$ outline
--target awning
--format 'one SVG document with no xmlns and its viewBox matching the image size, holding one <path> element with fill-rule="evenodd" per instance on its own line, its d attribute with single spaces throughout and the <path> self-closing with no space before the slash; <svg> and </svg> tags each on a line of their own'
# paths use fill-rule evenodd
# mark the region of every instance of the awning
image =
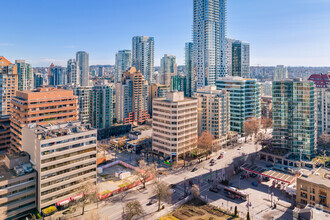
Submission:
<svg viewBox="0 0 330 220">
<path fill-rule="evenodd" d="M 64 200 L 56 203 L 57 206 L 62 206 L 68 204 L 71 200 L 71 198 Z"/>
</svg>

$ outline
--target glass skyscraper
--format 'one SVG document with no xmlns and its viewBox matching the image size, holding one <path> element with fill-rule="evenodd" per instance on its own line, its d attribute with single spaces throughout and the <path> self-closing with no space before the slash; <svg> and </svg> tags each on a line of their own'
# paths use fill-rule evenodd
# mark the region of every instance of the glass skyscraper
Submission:
<svg viewBox="0 0 330 220">
<path fill-rule="evenodd" d="M 193 43 L 191 42 L 187 42 L 185 45 L 185 67 L 186 81 L 186 85 L 185 96 L 188 97 L 192 97 L 193 94 L 196 90 L 196 76 L 194 75 L 193 62 Z"/>
<path fill-rule="evenodd" d="M 194 0 L 193 23 L 193 57 L 194 61 L 193 64 L 196 71 L 197 79 L 197 87 L 204 87 L 207 85 L 215 85 L 216 80 L 220 77 L 224 77 L 226 74 L 226 46 L 227 42 L 225 37 L 226 35 L 226 0 Z"/>
<path fill-rule="evenodd" d="M 302 150 L 302 156 L 306 159 L 311 159 L 315 153 L 317 141 L 317 118 L 316 109 L 317 97 L 314 82 L 310 81 L 303 81 L 300 79 L 288 79 L 280 81 L 273 81 L 272 91 L 273 101 L 273 109 L 272 113 L 273 117 L 273 133 L 272 146 L 276 148 L 283 148 L 288 150 L 297 156 L 300 155 L 300 150 Z"/>
<path fill-rule="evenodd" d="M 88 86 L 89 84 L 89 55 L 87 52 L 83 51 L 78 51 L 76 54 L 77 73 L 78 76 L 79 74 L 80 84 L 78 85 L 83 86 Z"/>
<path fill-rule="evenodd" d="M 134 36 L 132 40 L 132 66 L 136 68 L 137 71 L 141 72 L 144 77 L 148 82 L 150 85 L 153 81 L 154 63 L 154 39 L 153 37 L 141 36 Z"/>
<path fill-rule="evenodd" d="M 232 66 L 231 70 L 232 72 L 232 76 L 239 76 L 245 78 L 249 78 L 250 76 L 250 45 L 247 43 L 240 41 L 236 41 L 232 43 Z"/>
<path fill-rule="evenodd" d="M 121 50 L 116 53 L 115 66 L 115 77 L 114 82 L 116 83 L 120 81 L 123 73 L 123 71 L 125 71 L 132 66 L 132 54 L 131 50 Z"/>
</svg>

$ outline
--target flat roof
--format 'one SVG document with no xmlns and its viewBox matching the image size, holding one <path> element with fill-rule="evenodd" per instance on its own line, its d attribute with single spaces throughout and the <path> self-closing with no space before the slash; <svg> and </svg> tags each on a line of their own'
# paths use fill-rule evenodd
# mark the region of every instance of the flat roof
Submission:
<svg viewBox="0 0 330 220">
<path fill-rule="evenodd" d="M 277 180 L 287 183 L 291 184 L 292 183 L 295 181 L 296 177 L 286 174 L 276 171 L 263 168 L 256 165 L 248 164 L 243 164 L 241 167 L 241 169 L 260 175 L 271 178 Z"/>
<path fill-rule="evenodd" d="M 321 168 L 312 172 L 308 175 L 302 175 L 297 179 L 299 179 L 314 183 L 315 184 L 321 184 L 327 187 L 328 188 L 330 188 L 330 171 L 326 169 L 322 168 Z"/>
</svg>

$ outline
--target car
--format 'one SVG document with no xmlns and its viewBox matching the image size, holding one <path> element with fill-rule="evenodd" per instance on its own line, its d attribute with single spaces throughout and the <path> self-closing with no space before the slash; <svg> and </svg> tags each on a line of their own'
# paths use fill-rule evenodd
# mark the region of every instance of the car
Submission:
<svg viewBox="0 0 330 220">
<path fill-rule="evenodd" d="M 171 184 L 170 187 L 171 188 L 173 189 L 176 188 L 176 184 Z"/>
<path fill-rule="evenodd" d="M 266 182 L 267 182 L 271 179 L 269 177 L 265 177 L 262 179 Z"/>
<path fill-rule="evenodd" d="M 147 204 L 147 206 L 153 205 L 153 204 L 157 203 L 157 200 L 155 199 L 151 199 Z"/>
<path fill-rule="evenodd" d="M 215 161 L 216 160 L 212 159 L 211 158 L 210 163 L 214 163 Z"/>
<path fill-rule="evenodd" d="M 253 173 L 249 175 L 254 178 L 258 176 L 257 174 Z"/>
<path fill-rule="evenodd" d="M 241 150 L 243 148 L 239 147 L 238 146 L 237 150 Z"/>
<path fill-rule="evenodd" d="M 212 187 L 208 189 L 210 190 L 209 191 L 216 193 L 218 193 L 219 190 L 216 188 Z"/>
<path fill-rule="evenodd" d="M 219 159 L 223 158 L 223 154 L 221 154 L 216 158 Z"/>
<path fill-rule="evenodd" d="M 196 167 L 194 167 L 191 172 L 194 172 L 198 170 L 198 168 Z"/>
<path fill-rule="evenodd" d="M 251 184 L 256 187 L 258 186 L 258 183 L 256 182 L 252 182 Z"/>
<path fill-rule="evenodd" d="M 215 165 L 215 161 L 214 163 L 210 163 L 210 166 L 214 166 Z"/>
</svg>

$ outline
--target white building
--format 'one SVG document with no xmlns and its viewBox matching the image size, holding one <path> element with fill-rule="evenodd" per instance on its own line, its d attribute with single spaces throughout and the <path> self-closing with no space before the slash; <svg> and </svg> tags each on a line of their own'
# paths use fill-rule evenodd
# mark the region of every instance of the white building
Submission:
<svg viewBox="0 0 330 220">
<path fill-rule="evenodd" d="M 32 162 L 38 174 L 37 181 L 37 208 L 39 212 L 44 208 L 55 204 L 59 206 L 66 204 L 71 200 L 74 200 L 79 194 L 81 186 L 87 182 L 96 183 L 96 155 L 97 151 L 96 146 L 97 134 L 97 130 L 88 125 L 83 125 L 79 120 L 74 122 L 62 123 L 56 125 L 38 126 L 23 127 L 22 149 L 30 154 Z"/>
<path fill-rule="evenodd" d="M 184 97 L 184 92 L 169 92 L 165 98 L 154 99 L 153 104 L 152 144 L 153 151 L 165 157 L 178 160 L 178 157 L 187 152 L 197 147 L 198 131 L 197 106 L 197 99 Z"/>
<path fill-rule="evenodd" d="M 274 76 L 273 77 L 273 81 L 278 81 L 288 78 L 288 72 L 287 67 L 286 67 L 282 65 L 277 65 L 275 68 Z"/>
<path fill-rule="evenodd" d="M 83 51 L 78 51 L 76 54 L 77 76 L 78 74 L 79 76 L 80 84 L 78 85 L 83 86 L 88 86 L 89 84 L 89 55 L 87 52 Z"/>
</svg>

